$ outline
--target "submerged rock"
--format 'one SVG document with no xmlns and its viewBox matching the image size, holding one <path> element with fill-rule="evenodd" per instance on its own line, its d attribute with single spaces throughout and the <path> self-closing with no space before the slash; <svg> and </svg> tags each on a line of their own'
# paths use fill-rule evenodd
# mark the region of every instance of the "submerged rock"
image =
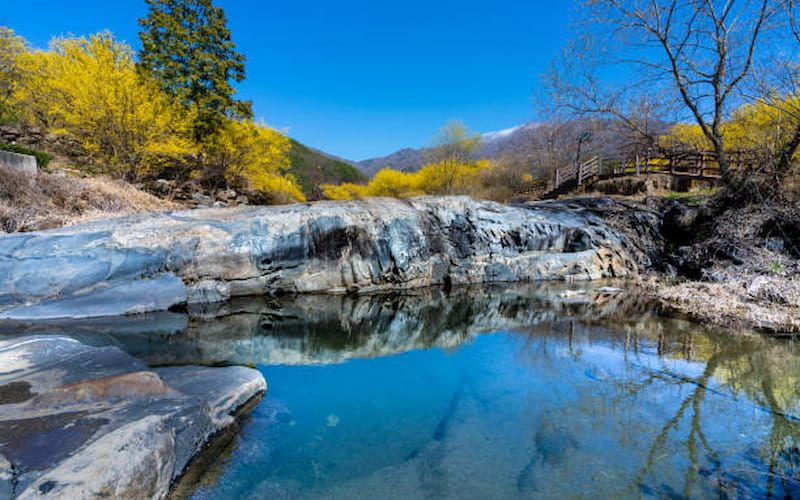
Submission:
<svg viewBox="0 0 800 500">
<path fill-rule="evenodd" d="M 47 497 L 70 498 L 110 497 L 115 498 L 163 498 L 192 459 L 217 432 L 233 423 L 232 413 L 266 390 L 265 380 L 256 370 L 240 367 L 211 368 L 192 366 L 151 369 L 115 347 L 92 347 L 64 336 L 28 336 L 0 342 L 0 494 L 4 497 L 32 498 Z"/>
<path fill-rule="evenodd" d="M 425 286 L 539 280 L 584 280 L 631 275 L 638 265 L 623 237 L 589 212 L 577 213 L 553 205 L 514 207 L 462 197 L 425 197 L 410 200 L 372 199 L 350 202 L 324 202 L 300 205 L 201 210 L 133 216 L 43 232 L 0 236 L 0 320 L 103 316 L 162 310 L 186 303 L 211 303 L 238 296 L 307 292 L 360 293 Z"/>
</svg>

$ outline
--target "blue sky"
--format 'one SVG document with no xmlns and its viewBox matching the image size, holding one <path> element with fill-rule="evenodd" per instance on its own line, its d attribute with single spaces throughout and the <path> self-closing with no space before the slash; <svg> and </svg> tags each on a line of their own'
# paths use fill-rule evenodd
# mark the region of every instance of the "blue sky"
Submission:
<svg viewBox="0 0 800 500">
<path fill-rule="evenodd" d="M 299 0 L 271 1 L 215 0 L 226 9 L 235 44 L 247 57 L 247 80 L 238 86 L 240 97 L 252 100 L 257 117 L 309 145 L 355 161 L 386 154 L 401 148 L 426 145 L 449 119 L 460 119 L 479 133 L 511 127 L 537 118 L 533 98 L 541 75 L 567 38 L 571 9 L 569 0 L 424 1 L 356 0 L 324 1 Z M 1 1 L 0 23 L 16 30 L 36 47 L 44 47 L 52 36 L 64 34 L 82 35 L 107 29 L 138 48 L 137 19 L 147 11 L 144 0 Z"/>
</svg>

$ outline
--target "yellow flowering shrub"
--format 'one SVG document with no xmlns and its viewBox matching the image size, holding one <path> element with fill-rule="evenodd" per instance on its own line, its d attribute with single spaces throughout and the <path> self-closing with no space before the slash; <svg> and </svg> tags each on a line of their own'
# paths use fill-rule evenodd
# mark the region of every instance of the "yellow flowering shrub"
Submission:
<svg viewBox="0 0 800 500">
<path fill-rule="evenodd" d="M 711 149 L 711 145 L 698 125 L 684 123 L 680 123 L 673 126 L 668 133 L 660 138 L 661 146 L 668 148 L 682 148 L 703 151 Z"/>
<path fill-rule="evenodd" d="M 367 186 L 353 183 L 343 183 L 341 184 L 323 184 L 321 187 L 323 194 L 328 200 L 352 200 L 367 197 Z"/>
<path fill-rule="evenodd" d="M 796 126 L 797 118 L 800 114 L 800 96 L 777 96 L 767 100 L 746 104 L 733 111 L 730 118 L 721 127 L 726 146 L 729 150 L 746 149 L 761 149 L 776 152 L 788 141 Z M 667 147 L 680 147 L 696 150 L 712 150 L 711 145 L 698 125 L 681 123 L 673 126 L 667 134 L 661 138 L 661 144 Z"/>
<path fill-rule="evenodd" d="M 428 194 L 470 194 L 478 186 L 480 173 L 491 167 L 491 163 L 485 159 L 470 163 L 452 162 L 444 161 L 430 164 L 425 166 L 417 172 L 408 173 L 388 168 L 381 169 L 370 181 L 367 185 L 361 185 L 349 183 L 334 185 L 327 184 L 322 186 L 323 193 L 328 199 L 337 200 L 346 200 L 367 197 L 389 197 L 404 198 Z"/>
<path fill-rule="evenodd" d="M 275 202 L 282 203 L 294 201 L 305 201 L 305 197 L 297 181 L 287 172 L 291 166 L 289 156 L 291 145 L 288 138 L 271 128 L 257 124 L 250 120 L 227 121 L 219 131 L 208 139 L 203 148 L 209 156 L 208 163 L 213 166 L 219 179 L 230 185 L 243 187 L 262 192 Z M 214 176 L 214 172 L 209 172 L 209 176 Z"/>
<path fill-rule="evenodd" d="M 473 162 L 463 162 L 447 160 L 427 165 L 415 174 L 419 186 L 424 187 L 425 194 L 469 194 L 472 188 L 479 184 L 479 176 L 481 172 L 489 168 L 492 164 L 487 160 L 481 160 Z"/>
<path fill-rule="evenodd" d="M 388 168 L 385 168 L 377 172 L 367 185 L 367 196 L 379 196 L 403 198 L 425 194 L 420 184 L 418 173 L 407 173 Z"/>
<path fill-rule="evenodd" d="M 179 156 L 192 153 L 194 149 L 188 135 L 190 121 L 183 108 L 173 102 L 153 83 L 137 74 L 131 47 L 115 40 L 111 33 L 101 33 L 87 37 L 54 39 L 48 51 L 29 51 L 20 56 L 20 65 L 25 76 L 15 94 L 23 119 L 55 133 L 68 135 L 77 140 L 95 163 L 111 174 L 135 177 L 155 167 L 164 156 Z"/>
<path fill-rule="evenodd" d="M 0 123 L 15 121 L 16 113 L 14 96 L 23 78 L 22 69 L 20 65 L 20 58 L 27 50 L 27 42 L 9 28 L 0 25 Z"/>
</svg>

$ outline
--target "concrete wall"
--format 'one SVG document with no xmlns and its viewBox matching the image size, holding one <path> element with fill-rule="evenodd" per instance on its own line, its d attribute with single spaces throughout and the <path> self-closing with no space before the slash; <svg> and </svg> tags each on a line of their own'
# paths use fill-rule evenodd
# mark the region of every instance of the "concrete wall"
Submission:
<svg viewBox="0 0 800 500">
<path fill-rule="evenodd" d="M 30 174 L 37 174 L 37 165 L 36 158 L 33 156 L 4 151 L 0 151 L 0 166 L 16 170 Z"/>
</svg>

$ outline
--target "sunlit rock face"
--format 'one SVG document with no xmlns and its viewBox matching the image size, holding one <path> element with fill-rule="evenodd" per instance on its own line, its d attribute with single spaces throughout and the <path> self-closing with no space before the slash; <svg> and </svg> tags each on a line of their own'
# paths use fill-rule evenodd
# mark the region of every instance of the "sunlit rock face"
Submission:
<svg viewBox="0 0 800 500">
<path fill-rule="evenodd" d="M 43 232 L 0 237 L 0 318 L 19 319 L 107 316 L 165 310 L 178 304 L 211 303 L 235 297 L 291 292 L 369 293 L 378 291 L 412 289 L 423 286 L 543 280 L 588 280 L 631 275 L 637 268 L 625 239 L 592 214 L 572 212 L 554 205 L 513 207 L 461 197 L 426 197 L 409 200 L 379 199 L 270 207 L 244 207 L 233 209 L 211 209 L 134 216 Z"/>
<path fill-rule="evenodd" d="M 214 368 L 187 366 L 152 369 L 115 347 L 92 347 L 67 336 L 21 336 L 0 341 L 0 495 L 4 498 L 162 498 L 193 457 L 201 451 L 209 438 L 233 423 L 233 413 L 266 390 L 265 380 L 258 371 L 242 367 Z"/>
</svg>

